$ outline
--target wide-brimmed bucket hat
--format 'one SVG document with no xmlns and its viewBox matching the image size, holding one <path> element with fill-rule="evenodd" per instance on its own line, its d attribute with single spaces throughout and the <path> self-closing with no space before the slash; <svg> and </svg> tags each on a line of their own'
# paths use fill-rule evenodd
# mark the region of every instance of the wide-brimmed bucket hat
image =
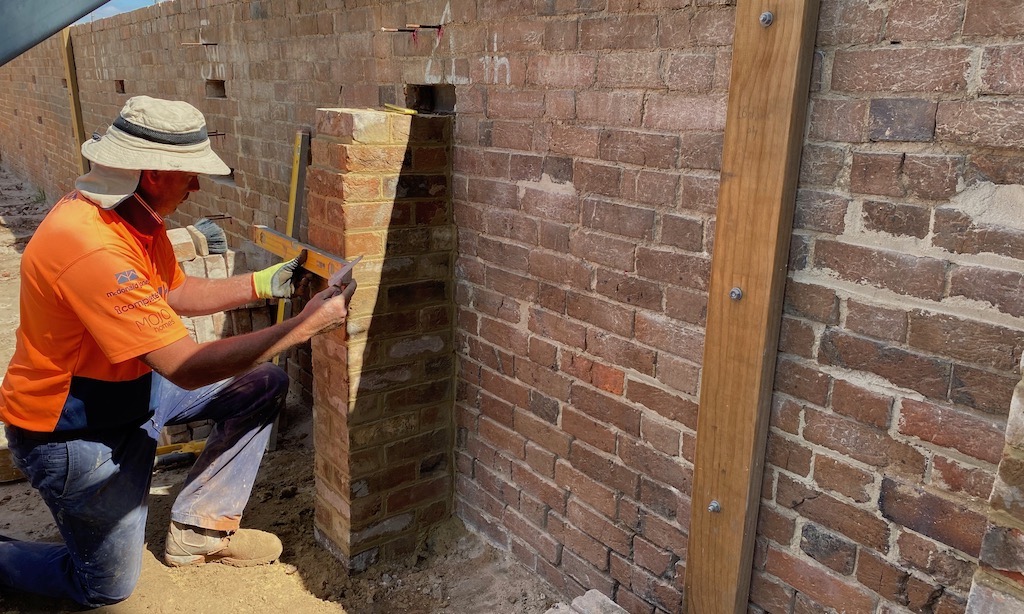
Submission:
<svg viewBox="0 0 1024 614">
<path fill-rule="evenodd" d="M 93 162 L 92 170 L 76 180 L 76 189 L 105 209 L 113 208 L 136 190 L 142 170 L 179 171 L 210 175 L 229 175 L 230 169 L 211 148 L 204 117 L 198 109 L 184 101 L 170 101 L 144 96 L 136 96 L 127 100 L 119 115 L 102 136 L 95 132 L 91 139 L 82 144 L 81 150 L 84 157 Z"/>
</svg>

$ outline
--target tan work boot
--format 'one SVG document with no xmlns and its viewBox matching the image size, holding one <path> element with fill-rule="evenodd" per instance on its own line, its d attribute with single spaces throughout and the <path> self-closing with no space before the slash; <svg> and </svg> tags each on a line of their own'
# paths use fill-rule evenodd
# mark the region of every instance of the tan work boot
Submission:
<svg viewBox="0 0 1024 614">
<path fill-rule="evenodd" d="M 166 540 L 164 560 L 169 565 L 175 567 L 217 562 L 239 567 L 243 567 L 267 564 L 277 561 L 282 551 L 282 544 L 278 537 L 270 533 L 252 529 L 240 529 L 233 532 L 211 530 L 178 523 L 171 521 Z"/>
</svg>

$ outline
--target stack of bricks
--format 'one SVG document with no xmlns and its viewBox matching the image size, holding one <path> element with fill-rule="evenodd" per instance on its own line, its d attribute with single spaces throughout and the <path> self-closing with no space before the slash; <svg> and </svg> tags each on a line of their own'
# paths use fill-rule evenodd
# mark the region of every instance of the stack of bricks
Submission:
<svg viewBox="0 0 1024 614">
<path fill-rule="evenodd" d="M 313 160 L 307 179 L 310 244 L 347 258 L 365 257 L 354 271 L 359 287 L 353 299 L 347 328 L 313 338 L 315 445 L 317 449 L 315 531 L 319 542 L 353 570 L 361 570 L 376 561 L 413 553 L 430 528 L 452 514 L 454 368 L 453 349 L 453 266 L 455 243 L 449 196 L 451 118 L 439 115 L 406 115 L 369 110 L 319 109 L 312 148 Z"/>
<path fill-rule="evenodd" d="M 979 558 L 979 568 L 976 572 L 967 607 L 968 614 L 984 614 L 994 612 L 1024 612 L 1024 379 L 1016 387 L 1011 404 L 1006 433 L 1006 440 L 990 500 L 989 525 L 983 538 Z"/>
<path fill-rule="evenodd" d="M 192 226 L 168 229 L 168 236 L 172 244 L 176 258 L 188 277 L 221 279 L 246 271 L 244 255 L 230 250 L 222 254 L 210 254 L 206 238 Z M 199 344 L 264 328 L 272 324 L 272 311 L 266 300 L 258 300 L 233 310 L 204 316 L 182 317 L 183 322 L 193 340 Z M 165 427 L 160 439 L 161 445 L 180 443 L 205 439 L 212 428 L 212 421 L 204 420 L 181 425 Z"/>
</svg>

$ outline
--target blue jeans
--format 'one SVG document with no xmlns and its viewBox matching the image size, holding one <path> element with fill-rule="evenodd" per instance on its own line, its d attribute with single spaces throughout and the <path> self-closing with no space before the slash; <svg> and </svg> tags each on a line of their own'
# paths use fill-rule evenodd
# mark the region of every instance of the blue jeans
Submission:
<svg viewBox="0 0 1024 614">
<path fill-rule="evenodd" d="M 171 520 L 208 529 L 235 530 L 247 502 L 275 419 L 282 406 L 289 381 L 284 371 L 268 362 L 243 375 L 189 392 L 154 374 L 151 396 L 152 418 L 142 426 L 99 432 L 64 441 L 59 437 L 8 427 L 8 445 L 17 466 L 22 470 L 50 508 L 65 544 L 0 540 L 0 585 L 53 597 L 70 599 L 92 607 L 121 602 L 132 593 L 141 572 L 149 489 L 159 432 L 163 427 L 212 418 L 216 423 L 171 510 Z"/>
</svg>

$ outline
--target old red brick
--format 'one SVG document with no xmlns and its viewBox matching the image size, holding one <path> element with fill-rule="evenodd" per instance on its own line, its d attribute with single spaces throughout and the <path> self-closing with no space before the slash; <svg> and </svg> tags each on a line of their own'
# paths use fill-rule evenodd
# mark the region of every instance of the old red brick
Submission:
<svg viewBox="0 0 1024 614">
<path fill-rule="evenodd" d="M 904 181 L 908 195 L 927 200 L 945 200 L 955 195 L 957 191 L 958 182 L 962 175 L 965 159 L 961 156 L 951 156 L 907 154 L 903 165 Z"/>
<path fill-rule="evenodd" d="M 946 142 L 993 147 L 1011 147 L 1024 136 L 1024 124 L 1019 120 L 1023 102 L 1012 100 L 984 100 L 939 102 L 935 139 Z"/>
<path fill-rule="evenodd" d="M 583 258 L 591 262 L 607 266 L 613 269 L 628 273 L 634 270 L 637 247 L 636 242 L 612 237 L 584 230 L 572 232 L 569 243 L 569 248 L 572 255 Z"/>
<path fill-rule="evenodd" d="M 931 210 L 923 207 L 874 201 L 866 201 L 862 206 L 863 216 L 866 230 L 887 233 L 896 236 L 909 236 L 921 239 L 929 234 L 931 223 Z"/>
<path fill-rule="evenodd" d="M 871 500 L 869 489 L 874 483 L 874 477 L 869 473 L 827 456 L 815 455 L 814 460 L 814 482 L 824 489 L 840 493 L 859 503 L 865 503 Z"/>
<path fill-rule="evenodd" d="M 800 545 L 801 551 L 816 561 L 843 575 L 850 575 L 854 569 L 855 559 L 858 549 L 856 545 L 829 532 L 823 530 L 812 523 L 804 524 L 802 532 Z"/>
<path fill-rule="evenodd" d="M 961 493 L 981 499 L 987 499 L 992 492 L 994 480 L 994 475 L 991 470 L 979 467 L 974 467 L 950 458 L 936 455 L 933 458 L 933 469 L 932 478 L 935 483 L 952 493 Z"/>
<path fill-rule="evenodd" d="M 567 507 L 567 519 L 576 526 L 613 550 L 625 556 L 629 556 L 632 547 L 633 531 L 621 524 L 607 518 L 588 507 L 573 497 Z"/>
<path fill-rule="evenodd" d="M 951 296 L 964 296 L 971 299 L 992 303 L 1000 311 L 1018 317 L 1024 315 L 1024 302 L 1019 300 L 1020 288 L 1024 286 L 1024 274 L 1014 271 L 1007 271 L 980 267 L 962 266 L 954 269 L 951 276 L 949 292 Z"/>
<path fill-rule="evenodd" d="M 899 342 L 904 342 L 907 336 L 908 326 L 908 316 L 905 310 L 891 309 L 866 303 L 848 298 L 846 326 L 849 331 L 881 339 Z"/>
<path fill-rule="evenodd" d="M 885 518 L 932 538 L 939 542 L 953 547 L 970 556 L 977 557 L 980 551 L 981 537 L 984 533 L 987 522 L 986 517 L 958 503 L 941 498 L 917 487 L 897 482 L 889 478 L 884 478 L 879 503 L 879 508 Z"/>
<path fill-rule="evenodd" d="M 784 581 L 798 591 L 809 596 L 822 605 L 843 611 L 870 612 L 874 610 L 877 599 L 858 585 L 844 581 L 823 568 L 773 548 L 769 548 L 766 571 Z"/>
<path fill-rule="evenodd" d="M 990 414 L 1005 415 L 1009 410 L 1014 388 L 1019 381 L 1019 377 L 1015 375 L 1007 376 L 1001 374 L 993 373 L 989 370 L 954 364 L 951 382 L 950 401 L 962 405 L 980 410 Z"/>
<path fill-rule="evenodd" d="M 793 354 L 808 359 L 813 359 L 817 334 L 814 328 L 810 323 L 787 316 L 783 316 L 779 340 L 779 349 L 780 353 Z"/>
<path fill-rule="evenodd" d="M 806 518 L 839 533 L 856 542 L 882 552 L 889 551 L 889 525 L 873 512 L 869 512 L 842 502 L 828 495 L 815 491 L 785 475 L 779 474 L 776 501 L 784 507 L 790 508 Z"/>
<path fill-rule="evenodd" d="M 642 347 L 633 341 L 623 339 L 612 334 L 597 330 L 590 330 L 587 334 L 586 347 L 588 352 L 598 357 L 606 359 L 612 363 L 626 369 L 633 369 L 645 375 L 654 375 L 655 359 L 656 355 L 654 351 Z"/>
<path fill-rule="evenodd" d="M 900 554 L 899 563 L 908 568 L 915 568 L 927 574 L 942 584 L 965 593 L 970 589 L 976 567 L 973 562 L 967 560 L 953 550 L 943 547 L 931 540 L 909 531 L 902 531 L 896 541 Z"/>
<path fill-rule="evenodd" d="M 905 593 L 906 582 L 909 576 L 908 572 L 897 567 L 869 550 L 861 549 L 857 556 L 857 580 L 863 585 L 888 600 L 900 604 L 908 603 Z"/>
<path fill-rule="evenodd" d="M 881 38 L 885 22 L 885 10 L 865 1 L 855 2 L 827 3 L 821 7 L 819 20 L 818 45 L 829 46 L 870 43 L 877 43 Z"/>
<path fill-rule="evenodd" d="M 572 496 L 576 497 L 607 517 L 614 517 L 616 510 L 616 492 L 594 480 L 574 468 L 566 460 L 560 460 L 556 462 L 555 475 L 555 482 Z"/>
<path fill-rule="evenodd" d="M 614 91 L 585 91 L 578 94 L 576 109 L 578 119 L 589 124 L 601 126 L 639 127 L 643 109 L 643 93 L 639 90 L 616 90 Z M 607 131 L 602 131 L 600 137 L 602 144 L 607 138 Z"/>
<path fill-rule="evenodd" d="M 583 443 L 582 439 L 572 443 L 570 452 L 566 455 L 571 465 L 594 480 L 628 496 L 633 497 L 637 496 L 639 485 L 639 473 L 635 469 L 623 465 L 621 459 L 611 454 L 606 454 Z"/>
<path fill-rule="evenodd" d="M 772 465 L 798 475 L 807 477 L 810 473 L 812 453 L 810 449 L 794 441 L 770 432 L 768 438 L 765 456 L 765 460 Z"/>
<path fill-rule="evenodd" d="M 594 289 L 598 294 L 619 302 L 649 309 L 660 310 L 663 299 L 663 291 L 659 284 L 646 281 L 614 271 L 603 269 L 596 269 L 596 277 Z"/>
<path fill-rule="evenodd" d="M 882 376 L 894 384 L 915 390 L 931 398 L 946 399 L 951 373 L 951 366 L 948 362 L 930 358 L 895 347 L 847 334 L 839 329 L 829 329 L 823 332 L 819 358 L 822 363 L 870 372 Z"/>
<path fill-rule="evenodd" d="M 862 152 L 854 152 L 850 174 L 850 189 L 855 193 L 883 196 L 901 197 L 906 195 L 906 188 L 901 180 L 905 158 L 905 154 Z"/>
<path fill-rule="evenodd" d="M 810 442 L 822 445 L 869 465 L 909 476 L 923 476 L 926 462 L 924 456 L 913 447 L 895 440 L 885 431 L 875 429 L 841 417 L 822 412 L 812 411 L 808 409 L 805 413 L 804 437 Z"/>
<path fill-rule="evenodd" d="M 750 601 L 761 608 L 766 612 L 791 612 L 794 596 L 794 590 L 788 586 L 770 579 L 763 572 L 756 572 L 751 576 Z"/>
<path fill-rule="evenodd" d="M 833 66 L 832 87 L 835 91 L 856 92 L 957 92 L 966 89 L 966 74 L 969 67 L 970 51 L 964 48 L 911 48 L 891 47 L 882 49 L 862 50 L 840 50 L 836 52 Z"/>
<path fill-rule="evenodd" d="M 933 244 L 955 253 L 965 253 L 974 254 L 988 252 L 999 254 L 1024 261 L 1024 231 L 1002 226 L 976 223 L 969 215 L 956 210 L 939 208 L 935 210 L 935 218 Z"/>
<path fill-rule="evenodd" d="M 884 288 L 894 292 L 934 300 L 942 299 L 945 288 L 946 263 L 936 259 L 912 256 L 896 252 L 832 241 L 818 240 L 815 255 L 816 263 L 820 266 L 837 272 L 842 278 L 859 283 L 864 283 Z"/>
<path fill-rule="evenodd" d="M 775 387 L 777 391 L 808 401 L 822 407 L 826 406 L 832 377 L 812 367 L 807 366 L 798 361 L 792 360 L 781 356 L 776 363 L 775 382 Z"/>
<path fill-rule="evenodd" d="M 682 492 L 688 492 L 692 491 L 693 470 L 692 466 L 677 457 L 666 455 L 636 439 L 620 434 L 618 442 L 618 455 L 627 466 L 639 472 L 643 472 L 658 476 L 658 479 Z"/>
<path fill-rule="evenodd" d="M 904 434 L 916 437 L 940 446 L 954 449 L 968 455 L 994 464 L 999 462 L 1004 440 L 1004 425 L 1001 421 L 943 406 L 907 399 L 903 399 L 898 430 Z"/>
<path fill-rule="evenodd" d="M 583 19 L 580 23 L 580 49 L 591 50 L 634 49 L 651 49 L 657 41 L 651 34 L 657 31 L 657 17 L 653 15 L 636 15 Z"/>
<path fill-rule="evenodd" d="M 866 390 L 844 380 L 834 380 L 831 402 L 831 407 L 835 412 L 852 418 L 862 423 L 882 429 L 887 429 L 890 423 L 893 400 L 891 397 Z"/>
<path fill-rule="evenodd" d="M 797 282 L 791 279 L 787 281 L 784 302 L 784 311 L 788 314 L 810 319 L 824 324 L 833 325 L 837 324 L 839 319 L 839 302 L 833 289 L 822 286 Z"/>
<path fill-rule="evenodd" d="M 934 136 L 937 105 L 934 101 L 919 99 L 896 98 L 894 99 L 873 99 L 870 104 L 869 127 L 869 137 L 871 141 L 930 142 Z"/>
<path fill-rule="evenodd" d="M 1024 7 L 1013 0 L 975 0 L 968 5 L 964 22 L 963 33 L 967 36 L 1017 36 L 1024 30 Z"/>
<path fill-rule="evenodd" d="M 966 363 L 990 367 L 1005 372 L 1012 370 L 1019 364 L 1024 346 L 1024 332 L 985 323 L 971 321 L 948 315 L 913 310 L 909 317 L 910 328 L 908 342 L 911 346 L 933 353 L 951 357 Z M 970 339 L 972 343 L 964 343 L 964 339 Z"/>
</svg>

